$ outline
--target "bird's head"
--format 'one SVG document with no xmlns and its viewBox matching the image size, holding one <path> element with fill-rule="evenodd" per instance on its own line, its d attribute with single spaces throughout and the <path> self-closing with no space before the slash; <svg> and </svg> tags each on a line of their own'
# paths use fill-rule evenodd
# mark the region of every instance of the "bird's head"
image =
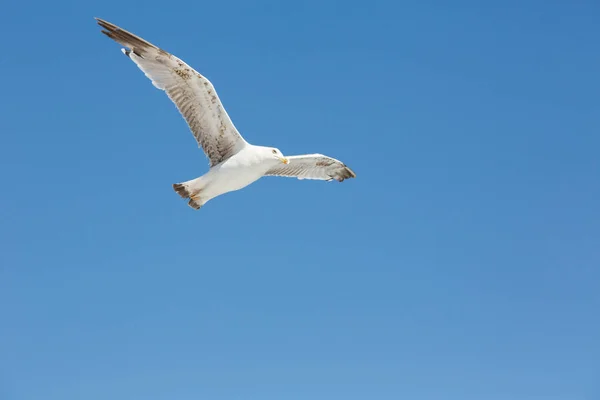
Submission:
<svg viewBox="0 0 600 400">
<path fill-rule="evenodd" d="M 275 158 L 284 164 L 289 164 L 289 159 L 283 156 L 283 155 L 279 149 L 275 148 L 269 148 L 268 150 L 274 158 Z"/>
</svg>

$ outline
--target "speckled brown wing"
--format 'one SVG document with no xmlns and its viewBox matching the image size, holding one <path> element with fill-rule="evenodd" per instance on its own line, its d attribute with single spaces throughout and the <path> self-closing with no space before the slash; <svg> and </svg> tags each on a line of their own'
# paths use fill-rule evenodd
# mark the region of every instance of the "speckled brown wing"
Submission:
<svg viewBox="0 0 600 400">
<path fill-rule="evenodd" d="M 269 176 L 273 176 L 294 177 L 300 179 L 324 180 L 329 181 L 334 179 L 342 183 L 345 179 L 356 178 L 355 173 L 342 162 L 333 158 L 320 154 L 307 154 L 309 155 L 288 156 L 289 164 L 282 164 L 272 168 L 264 175 Z"/>
<path fill-rule="evenodd" d="M 196 140 L 207 156 L 211 167 L 220 163 L 238 152 L 248 144 L 236 129 L 221 102 L 211 82 L 177 57 L 163 50 L 141 38 L 109 22 L 96 18 L 99 25 L 103 28 L 102 33 L 129 49 L 122 50 L 145 74 L 152 82 L 154 86 L 164 91 L 176 106 L 188 125 Z"/>
</svg>

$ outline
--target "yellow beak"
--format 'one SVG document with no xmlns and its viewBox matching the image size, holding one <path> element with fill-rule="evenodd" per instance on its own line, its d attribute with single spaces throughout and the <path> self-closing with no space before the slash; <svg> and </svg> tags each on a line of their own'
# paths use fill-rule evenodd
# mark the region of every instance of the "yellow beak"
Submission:
<svg viewBox="0 0 600 400">
<path fill-rule="evenodd" d="M 285 158 L 280 158 L 281 162 L 285 164 L 289 164 L 289 160 L 288 159 L 284 157 Z"/>
</svg>

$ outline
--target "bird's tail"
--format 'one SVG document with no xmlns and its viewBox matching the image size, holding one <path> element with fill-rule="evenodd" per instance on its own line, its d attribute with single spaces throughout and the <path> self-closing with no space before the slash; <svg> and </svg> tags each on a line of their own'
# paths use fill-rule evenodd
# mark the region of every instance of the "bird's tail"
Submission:
<svg viewBox="0 0 600 400">
<path fill-rule="evenodd" d="M 197 210 L 201 208 L 205 201 L 201 197 L 201 191 L 200 178 L 197 178 L 186 182 L 176 183 L 172 185 L 175 192 L 185 199 L 189 199 L 188 205 L 192 208 Z"/>
</svg>

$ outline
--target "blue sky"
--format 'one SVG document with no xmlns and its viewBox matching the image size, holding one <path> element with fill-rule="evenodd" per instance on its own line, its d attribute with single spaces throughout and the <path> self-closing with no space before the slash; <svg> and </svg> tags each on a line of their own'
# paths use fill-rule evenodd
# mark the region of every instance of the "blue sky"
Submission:
<svg viewBox="0 0 600 400">
<path fill-rule="evenodd" d="M 598 48 L 600 5 L 591 1 L 510 1 L 484 4 L 476 1 L 266 2 L 145 2 L 143 7 L 111 0 L 100 3 L 32 1 L 5 5 L 0 33 L 3 39 L 0 135 L 0 398 L 9 400 L 364 399 L 597 399 L 600 394 L 600 206 L 600 96 L 600 52 Z M 250 143 L 278 146 L 286 154 L 320 152 L 345 161 L 358 176 L 341 184 L 267 177 L 243 190 L 217 198 L 195 212 L 172 191 L 171 184 L 204 174 L 208 163 L 172 103 L 119 51 L 120 46 L 101 35 L 93 16 L 116 23 L 177 55 L 212 80 L 233 121 Z"/>
</svg>

